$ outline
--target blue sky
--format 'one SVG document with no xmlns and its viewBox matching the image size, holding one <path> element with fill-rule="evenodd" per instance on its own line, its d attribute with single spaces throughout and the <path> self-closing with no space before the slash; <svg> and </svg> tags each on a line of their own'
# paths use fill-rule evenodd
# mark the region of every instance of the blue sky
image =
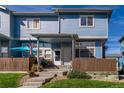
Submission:
<svg viewBox="0 0 124 93">
<path fill-rule="evenodd" d="M 8 8 L 12 10 L 22 12 L 22 11 L 24 12 L 29 11 L 27 12 L 36 11 L 51 11 L 53 7 L 54 8 L 103 8 L 101 9 L 108 8 L 113 9 L 113 11 L 110 22 L 109 23 L 109 37 L 107 42 L 106 45 L 108 47 L 107 52 L 107 54 L 113 54 L 120 53 L 120 45 L 118 41 L 123 35 L 124 37 L 124 6 L 116 5 L 92 5 L 88 6 L 90 5 L 74 5 L 76 6 L 72 5 L 58 5 L 60 6 L 52 5 L 53 6 L 47 5 L 26 5 L 28 6 L 24 5 L 23 6 L 13 5 L 10 6 L 4 5 Z"/>
</svg>

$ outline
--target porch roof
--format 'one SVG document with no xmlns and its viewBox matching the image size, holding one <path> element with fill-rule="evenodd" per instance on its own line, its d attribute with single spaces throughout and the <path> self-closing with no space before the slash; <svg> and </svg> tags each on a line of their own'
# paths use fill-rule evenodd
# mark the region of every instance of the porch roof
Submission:
<svg viewBox="0 0 124 93">
<path fill-rule="evenodd" d="M 0 41 L 1 39 L 4 40 L 10 40 L 11 38 L 5 35 L 0 33 Z"/>
<path fill-rule="evenodd" d="M 78 35 L 76 34 L 30 34 L 33 36 L 37 38 L 69 38 L 78 39 Z"/>
<path fill-rule="evenodd" d="M 72 41 L 72 39 L 78 40 L 76 39 L 78 39 L 78 35 L 76 34 L 30 34 L 36 38 L 40 38 L 38 39 L 45 42 L 61 42 L 59 41 L 64 42 L 68 42 Z"/>
</svg>

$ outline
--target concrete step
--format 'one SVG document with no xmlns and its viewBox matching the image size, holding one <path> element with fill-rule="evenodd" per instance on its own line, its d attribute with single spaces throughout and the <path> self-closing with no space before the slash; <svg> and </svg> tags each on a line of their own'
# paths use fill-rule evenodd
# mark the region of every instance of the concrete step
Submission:
<svg viewBox="0 0 124 93">
<path fill-rule="evenodd" d="M 58 75 L 54 73 L 53 74 L 47 75 L 41 73 L 40 72 L 39 77 L 47 77 L 45 78 L 49 77 L 47 78 L 52 78 Z"/>
<path fill-rule="evenodd" d="M 42 71 L 68 71 L 68 69 L 45 69 Z"/>
<path fill-rule="evenodd" d="M 20 86 L 22 87 L 18 87 L 21 88 L 38 88 L 40 86 Z"/>
<path fill-rule="evenodd" d="M 26 82 L 45 82 L 45 78 L 39 77 L 35 78 L 32 78 L 27 80 Z"/>
<path fill-rule="evenodd" d="M 26 82 L 22 84 L 24 85 L 22 86 L 36 86 L 40 87 L 44 82 Z"/>
<path fill-rule="evenodd" d="M 27 80 L 27 82 L 44 82 L 42 83 L 50 81 L 53 77 L 51 76 L 47 77 L 38 77 L 32 78 Z"/>
<path fill-rule="evenodd" d="M 37 72 L 35 73 L 42 77 L 46 76 L 44 77 L 51 77 L 49 76 L 53 77 L 57 74 L 54 72 L 53 73 L 49 72 L 45 73 L 47 72 Z"/>
<path fill-rule="evenodd" d="M 68 71 L 47 71 L 50 73 L 56 73 L 58 75 L 56 76 L 61 76 L 66 75 Z"/>
</svg>

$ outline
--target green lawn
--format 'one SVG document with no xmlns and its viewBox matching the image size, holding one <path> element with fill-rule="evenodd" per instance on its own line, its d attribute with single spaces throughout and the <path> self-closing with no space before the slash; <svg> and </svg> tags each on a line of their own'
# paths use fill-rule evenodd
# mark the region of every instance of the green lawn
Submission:
<svg viewBox="0 0 124 93">
<path fill-rule="evenodd" d="M 26 74 L 18 73 L 0 73 L 0 88 L 14 88 L 20 86 L 20 85 L 19 82 L 20 84 L 20 79 Z"/>
<path fill-rule="evenodd" d="M 93 80 L 86 80 L 72 79 L 68 79 L 66 80 L 62 80 L 56 81 L 52 83 L 48 83 L 41 87 L 48 88 L 124 88 L 124 83 L 114 82 L 101 81 Z"/>
</svg>

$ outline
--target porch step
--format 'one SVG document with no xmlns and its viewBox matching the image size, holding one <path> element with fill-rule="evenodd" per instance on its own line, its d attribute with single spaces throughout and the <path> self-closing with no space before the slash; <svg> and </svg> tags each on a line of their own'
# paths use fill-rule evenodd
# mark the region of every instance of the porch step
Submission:
<svg viewBox="0 0 124 93">
<path fill-rule="evenodd" d="M 50 69 L 46 71 L 49 77 L 50 76 L 61 76 L 66 75 L 68 71 L 66 70 L 62 71 L 64 70 L 50 70 Z M 46 73 L 42 72 L 38 72 L 36 73 L 40 75 L 41 76 L 48 76 L 44 74 Z"/>
<path fill-rule="evenodd" d="M 59 76 L 67 75 L 68 70 L 67 72 L 67 70 L 63 70 L 62 72 L 62 70 L 58 71 L 54 70 L 55 71 L 48 71 L 51 73 L 56 73 L 58 77 Z"/>
<path fill-rule="evenodd" d="M 50 81 L 53 77 L 54 76 L 50 76 L 48 77 L 39 77 L 28 79 L 27 82 L 43 82 L 44 83 Z"/>
<path fill-rule="evenodd" d="M 45 82 L 26 82 L 22 85 L 25 86 L 35 86 L 39 87 Z"/>
<path fill-rule="evenodd" d="M 50 77 L 53 76 L 51 77 L 55 76 L 56 73 L 55 72 L 51 73 L 53 72 L 47 72 L 49 71 L 45 72 L 44 71 L 42 72 L 36 72 L 36 74 L 40 75 L 38 76 L 45 77 L 43 76 L 48 77 Z"/>
</svg>

